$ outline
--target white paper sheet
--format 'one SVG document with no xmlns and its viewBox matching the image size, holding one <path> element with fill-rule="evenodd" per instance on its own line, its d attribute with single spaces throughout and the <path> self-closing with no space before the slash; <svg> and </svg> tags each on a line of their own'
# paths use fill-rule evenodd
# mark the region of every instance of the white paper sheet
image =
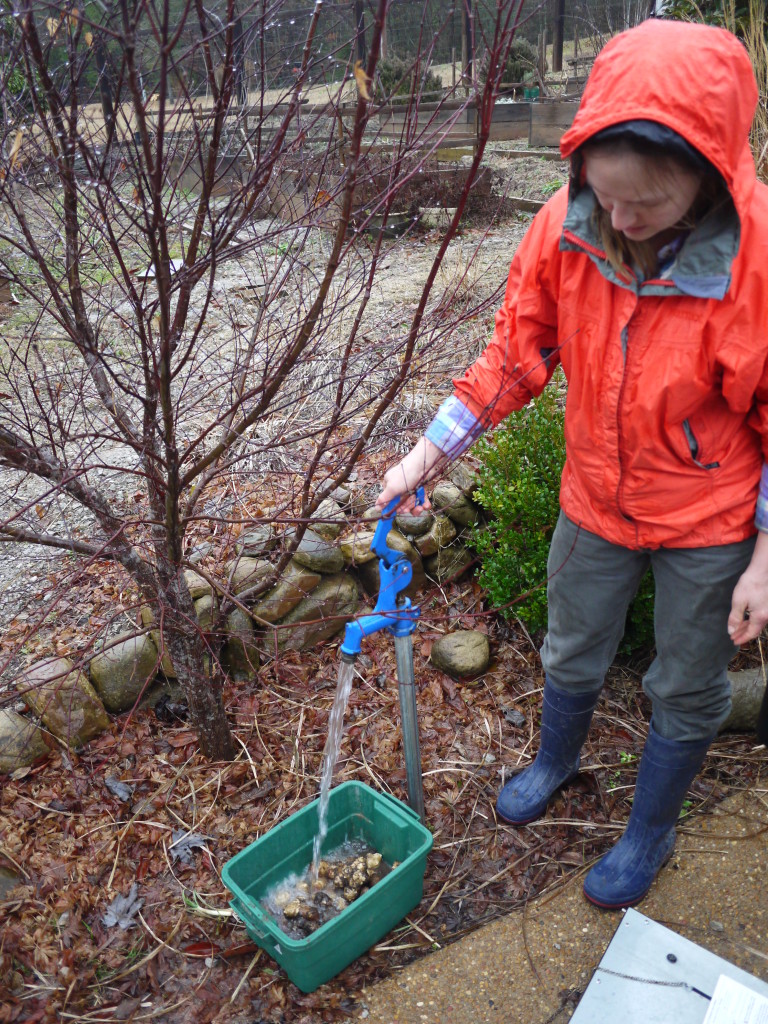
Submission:
<svg viewBox="0 0 768 1024">
<path fill-rule="evenodd" d="M 702 1024 L 768 1024 L 768 999 L 754 992 L 726 975 L 720 975 L 705 1017 Z"/>
</svg>

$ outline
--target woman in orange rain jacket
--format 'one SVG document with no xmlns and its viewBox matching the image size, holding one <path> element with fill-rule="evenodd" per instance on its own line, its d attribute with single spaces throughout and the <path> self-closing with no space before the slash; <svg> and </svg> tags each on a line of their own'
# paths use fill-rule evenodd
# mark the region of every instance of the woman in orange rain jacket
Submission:
<svg viewBox="0 0 768 1024">
<path fill-rule="evenodd" d="M 652 19 L 612 39 L 598 55 L 572 127 L 562 136 L 561 154 L 570 160 L 570 182 L 538 213 L 512 262 L 505 298 L 488 348 L 461 379 L 414 450 L 385 474 L 380 505 L 403 493 L 404 508 L 417 508 L 412 492 L 481 434 L 542 391 L 559 363 L 567 379 L 565 425 L 566 459 L 561 488 L 561 514 L 552 541 L 548 574 L 548 631 L 541 652 L 545 676 L 539 753 L 532 765 L 508 781 L 497 800 L 497 814 L 505 821 L 520 825 L 541 816 L 556 789 L 573 779 L 603 681 L 623 633 L 627 608 L 648 566 L 654 572 L 656 656 L 642 683 L 654 707 L 627 829 L 617 844 L 586 876 L 584 893 L 597 905 L 614 909 L 639 902 L 674 849 L 675 824 L 686 793 L 731 705 L 726 668 L 738 645 L 756 637 L 768 620 L 768 326 L 768 188 L 757 181 L 748 138 L 758 94 L 745 48 L 724 29 Z"/>
</svg>

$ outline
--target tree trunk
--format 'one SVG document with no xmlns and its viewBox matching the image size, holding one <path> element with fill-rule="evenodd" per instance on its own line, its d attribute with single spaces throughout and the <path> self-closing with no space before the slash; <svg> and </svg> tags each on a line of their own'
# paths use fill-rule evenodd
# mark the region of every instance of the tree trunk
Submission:
<svg viewBox="0 0 768 1024">
<path fill-rule="evenodd" d="M 98 36 L 94 41 L 94 51 L 98 73 L 98 83 L 101 101 L 102 111 L 106 128 L 110 130 L 114 121 L 113 93 L 110 70 L 106 51 L 102 40 Z"/>
<path fill-rule="evenodd" d="M 163 632 L 179 682 L 186 696 L 192 724 L 198 734 L 203 755 L 209 760 L 228 761 L 234 758 L 236 750 L 225 711 L 222 698 L 224 678 L 218 661 L 218 650 L 211 652 L 201 629 L 196 621 L 195 607 L 180 570 L 167 594 L 176 606 L 167 605 L 163 615 Z M 206 672 L 206 661 L 212 665 L 210 674 Z"/>
<path fill-rule="evenodd" d="M 178 680 L 186 696 L 192 724 L 199 736 L 202 753 L 208 760 L 229 761 L 235 757 L 235 746 L 223 704 L 221 673 L 214 668 L 213 677 L 205 673 L 202 638 L 199 634 L 170 637 L 168 643 Z"/>
<path fill-rule="evenodd" d="M 556 8 L 553 39 L 553 60 L 552 71 L 557 72 L 562 72 L 563 56 L 564 30 L 565 14 L 565 0 L 556 0 Z"/>
</svg>

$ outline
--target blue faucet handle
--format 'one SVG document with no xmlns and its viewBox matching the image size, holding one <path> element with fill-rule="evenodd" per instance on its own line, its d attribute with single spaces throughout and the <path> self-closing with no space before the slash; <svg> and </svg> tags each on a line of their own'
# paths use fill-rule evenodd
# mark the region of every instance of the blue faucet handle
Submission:
<svg viewBox="0 0 768 1024">
<path fill-rule="evenodd" d="M 389 519 L 392 518 L 397 507 L 401 500 L 402 496 L 400 495 L 391 500 L 385 507 L 381 514 L 381 520 Z"/>
<path fill-rule="evenodd" d="M 419 609 L 412 607 L 410 599 L 405 598 L 398 603 L 400 593 L 407 588 L 412 578 L 412 565 L 402 552 L 387 545 L 387 536 L 394 520 L 394 512 L 401 499 L 399 495 L 387 504 L 377 525 L 370 549 L 379 556 L 380 588 L 373 614 L 366 615 L 347 623 L 341 650 L 342 655 L 348 660 L 352 660 L 360 654 L 362 638 L 383 629 L 388 630 L 396 636 L 406 636 L 412 634 L 419 616 Z M 421 505 L 425 500 L 425 490 L 421 485 L 415 492 L 416 501 Z"/>
<path fill-rule="evenodd" d="M 391 500 L 382 511 L 381 518 L 376 528 L 371 546 L 371 550 L 389 563 L 393 556 L 398 557 L 404 557 L 401 552 L 389 547 L 386 539 L 393 522 L 396 509 L 402 499 L 402 494 Z M 422 504 L 425 500 L 425 491 L 423 486 L 419 486 L 414 493 L 417 503 Z"/>
<path fill-rule="evenodd" d="M 389 502 L 382 512 L 381 518 L 384 519 L 391 518 L 395 510 L 402 499 L 403 495 L 399 495 Z M 418 504 L 423 504 L 425 500 L 425 490 L 422 484 L 414 491 L 414 495 Z"/>
</svg>

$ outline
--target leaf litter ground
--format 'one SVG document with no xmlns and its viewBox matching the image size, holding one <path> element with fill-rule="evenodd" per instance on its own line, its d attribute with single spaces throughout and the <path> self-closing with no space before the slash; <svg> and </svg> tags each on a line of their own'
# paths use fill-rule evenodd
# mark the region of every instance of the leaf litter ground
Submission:
<svg viewBox="0 0 768 1024">
<path fill-rule="evenodd" d="M 18 874 L 21 882 L 4 897 L 0 973 L 7 981 L 0 1022 L 34 1021 L 295 1022 L 347 1020 L 366 986 L 569 879 L 612 845 L 626 820 L 649 710 L 633 667 L 614 668 L 600 704 L 577 780 L 556 799 L 544 820 L 516 830 L 497 821 L 494 799 L 505 778 L 535 754 L 542 677 L 535 647 L 523 629 L 484 611 L 481 589 L 470 579 L 421 594 L 422 619 L 413 638 L 426 813 L 435 844 L 428 859 L 423 901 L 393 932 L 316 993 L 302 994 L 268 956 L 251 943 L 243 926 L 230 912 L 219 872 L 227 860 L 318 795 L 320 766 L 337 674 L 337 641 L 309 653 L 289 653 L 263 666 L 255 680 L 229 688 L 225 699 L 241 753 L 233 764 L 206 764 L 180 706 L 149 708 L 113 721 L 111 730 L 76 754 L 59 749 L 48 761 L 3 782 L 0 810 L 0 863 Z M 349 703 L 335 783 L 354 778 L 406 800 L 406 777 L 401 745 L 394 648 L 390 637 L 379 635 L 367 640 Z M 732 785 L 748 785 L 754 773 L 751 736 L 732 735 L 719 739 L 692 791 L 691 815 L 708 808 Z M 484 630 L 491 644 L 492 665 L 480 679 L 460 683 L 429 666 L 430 645 L 442 632 L 463 628 Z"/>
</svg>

